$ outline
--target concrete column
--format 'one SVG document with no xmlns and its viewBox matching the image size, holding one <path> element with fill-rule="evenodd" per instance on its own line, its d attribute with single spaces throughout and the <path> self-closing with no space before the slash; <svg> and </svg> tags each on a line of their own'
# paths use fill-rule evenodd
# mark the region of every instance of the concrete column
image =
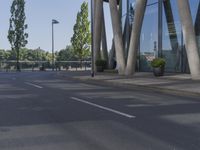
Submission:
<svg viewBox="0 0 200 150">
<path fill-rule="evenodd" d="M 188 59 L 190 71 L 191 73 L 192 79 L 200 79 L 200 61 L 198 51 L 197 41 L 196 40 L 194 28 L 193 24 L 192 17 L 190 9 L 189 2 L 188 0 L 177 0 L 178 4 L 179 13 L 182 26 L 184 42 L 185 42 L 186 51 Z"/>
<path fill-rule="evenodd" d="M 122 75 L 125 73 L 125 58 L 123 48 L 122 30 L 121 25 L 121 21 L 119 12 L 117 4 L 117 0 L 110 0 L 109 2 L 111 15 L 113 31 L 114 39 L 115 46 L 116 58 L 118 69 L 119 74 Z"/>
<path fill-rule="evenodd" d="M 103 0 L 94 0 L 94 9 L 95 7 L 94 14 L 94 61 L 96 62 L 97 59 L 100 59 L 101 55 L 100 57 L 101 40 L 101 34 L 102 20 L 102 16 L 103 4 Z M 95 66 L 95 71 L 96 69 L 96 64 Z"/>
<path fill-rule="evenodd" d="M 102 58 L 107 61 L 108 64 L 108 55 L 107 42 L 106 31 L 105 22 L 104 15 L 104 11 L 102 11 L 103 15 L 102 13 L 102 31 L 101 35 L 102 43 Z"/>
<path fill-rule="evenodd" d="M 130 21 L 129 17 L 130 17 L 128 13 L 125 20 L 124 30 L 123 35 L 123 42 L 125 54 L 125 63 L 127 61 L 129 48 L 130 43 L 130 39 L 131 29 Z"/>
<path fill-rule="evenodd" d="M 109 69 L 113 69 L 114 68 L 115 58 L 114 60 L 115 56 L 115 49 L 114 38 L 113 40 L 111 50 L 109 54 Z"/>
<path fill-rule="evenodd" d="M 134 17 L 135 16 L 133 25 L 132 29 L 130 45 L 129 50 L 127 64 L 126 71 L 126 75 L 133 75 L 135 72 L 136 63 L 137 59 L 137 54 L 139 45 L 140 37 L 142 26 L 144 16 L 147 2 L 147 0 L 136 0 L 135 13 Z"/>
</svg>

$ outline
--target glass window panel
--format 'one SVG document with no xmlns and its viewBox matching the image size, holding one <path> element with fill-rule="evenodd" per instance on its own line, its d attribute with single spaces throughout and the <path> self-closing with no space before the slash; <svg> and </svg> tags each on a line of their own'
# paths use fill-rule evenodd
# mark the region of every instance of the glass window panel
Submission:
<svg viewBox="0 0 200 150">
<path fill-rule="evenodd" d="M 165 0 L 168 2 L 167 4 L 163 3 L 163 46 L 162 53 L 166 60 L 166 72 L 183 72 L 188 71 L 188 67 L 187 58 L 185 50 L 183 41 L 181 25 L 180 20 L 177 3 L 177 0 Z M 158 3 L 157 5 L 158 0 L 148 0 L 146 11 L 142 28 L 140 44 L 140 71 L 150 71 L 151 69 L 150 65 L 150 61 L 157 56 L 158 50 Z M 134 9 L 135 0 L 122 0 L 123 4 L 122 11 L 122 21 L 123 33 L 128 32 L 124 38 L 125 40 L 125 45 L 124 49 L 127 53 L 128 49 L 128 45 L 130 40 L 131 24 L 134 20 L 134 14 L 130 11 Z M 197 38 L 199 50 L 200 50 L 200 4 L 199 6 L 200 0 L 189 0 L 191 11 L 192 16 Z M 126 24 L 126 19 L 129 15 L 129 29 L 125 28 Z"/>
<path fill-rule="evenodd" d="M 162 51 L 163 56 L 166 60 L 166 63 L 165 70 L 169 72 L 180 72 L 182 64 L 181 65 L 182 59 L 181 61 L 182 55 L 182 33 L 180 20 L 177 7 L 177 3 L 176 0 L 166 0 L 168 1 L 164 1 L 163 6 L 163 53 Z"/>
<path fill-rule="evenodd" d="M 158 50 L 157 48 L 158 44 L 158 5 L 157 0 L 148 0 L 148 6 L 147 6 L 144 18 L 144 20 L 142 28 L 140 44 L 140 70 L 143 71 L 151 71 L 151 69 L 150 62 L 157 56 Z"/>
<path fill-rule="evenodd" d="M 193 0 L 194 2 L 195 3 L 191 2 L 190 1 L 191 10 L 194 24 L 196 36 L 198 46 L 199 50 L 200 53 L 200 1 L 198 0 Z"/>
</svg>

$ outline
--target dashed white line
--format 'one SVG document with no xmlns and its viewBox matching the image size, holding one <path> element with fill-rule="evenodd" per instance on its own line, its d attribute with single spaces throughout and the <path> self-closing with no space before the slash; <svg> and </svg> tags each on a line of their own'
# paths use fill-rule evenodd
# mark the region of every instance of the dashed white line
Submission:
<svg viewBox="0 0 200 150">
<path fill-rule="evenodd" d="M 104 110 L 109 111 L 116 114 L 129 118 L 136 118 L 136 116 L 130 115 L 116 110 L 106 107 L 93 103 L 85 100 L 74 97 L 72 97 L 70 98 L 76 101 L 90 105 Z"/>
<path fill-rule="evenodd" d="M 38 88 L 41 89 L 44 88 L 40 86 L 29 82 L 25 82 L 25 84 Z"/>
</svg>

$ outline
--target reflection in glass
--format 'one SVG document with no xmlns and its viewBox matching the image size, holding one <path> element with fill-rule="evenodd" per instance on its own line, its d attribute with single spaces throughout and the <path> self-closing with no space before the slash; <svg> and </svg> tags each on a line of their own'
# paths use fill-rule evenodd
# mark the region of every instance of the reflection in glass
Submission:
<svg viewBox="0 0 200 150">
<path fill-rule="evenodd" d="M 199 50 L 200 52 L 200 3 L 199 1 L 197 12 L 195 23 L 195 29 L 197 41 Z"/>
<path fill-rule="evenodd" d="M 148 3 L 145 14 L 143 24 L 141 35 L 140 46 L 140 71 L 151 71 L 151 68 L 150 63 L 158 54 L 158 33 L 158 3 L 154 3 L 157 1 L 153 0 L 149 0 Z"/>
<path fill-rule="evenodd" d="M 167 0 L 163 1 L 164 12 L 163 23 L 163 56 L 166 60 L 166 71 L 171 72 L 180 72 L 181 70 L 182 46 L 182 41 L 181 43 L 182 34 L 180 21 L 177 8 L 177 4 L 175 0 Z"/>
<path fill-rule="evenodd" d="M 123 8 L 122 19 L 123 35 L 123 41 L 125 53 L 125 57 L 127 60 L 128 54 L 128 53 L 130 42 L 130 38 L 132 29 L 132 25 L 134 21 L 135 7 L 135 0 L 126 0 L 128 1 L 123 1 L 123 6 L 124 4 Z"/>
<path fill-rule="evenodd" d="M 178 9 L 177 0 L 163 0 L 163 31 L 162 29 L 163 34 L 162 41 L 163 39 L 162 52 L 163 56 L 166 60 L 166 72 L 189 72 L 187 57 L 185 47 L 183 40 L 182 29 Z M 144 18 L 140 40 L 139 55 L 139 61 L 140 71 L 151 71 L 150 61 L 156 57 L 158 57 L 158 0 L 148 0 Z M 122 21 L 124 49 L 127 58 L 129 48 L 131 31 L 132 31 L 132 25 L 134 21 L 135 0 L 122 0 Z M 193 19 L 199 50 L 200 52 L 200 0 L 190 0 L 189 3 L 190 3 L 191 13 Z"/>
</svg>

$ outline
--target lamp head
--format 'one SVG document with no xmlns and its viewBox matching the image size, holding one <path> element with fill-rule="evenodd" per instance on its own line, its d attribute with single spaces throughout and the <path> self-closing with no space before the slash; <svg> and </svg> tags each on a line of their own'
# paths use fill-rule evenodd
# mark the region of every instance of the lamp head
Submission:
<svg viewBox="0 0 200 150">
<path fill-rule="evenodd" d="M 59 22 L 57 20 L 53 19 L 52 20 L 52 24 L 58 24 Z"/>
</svg>

